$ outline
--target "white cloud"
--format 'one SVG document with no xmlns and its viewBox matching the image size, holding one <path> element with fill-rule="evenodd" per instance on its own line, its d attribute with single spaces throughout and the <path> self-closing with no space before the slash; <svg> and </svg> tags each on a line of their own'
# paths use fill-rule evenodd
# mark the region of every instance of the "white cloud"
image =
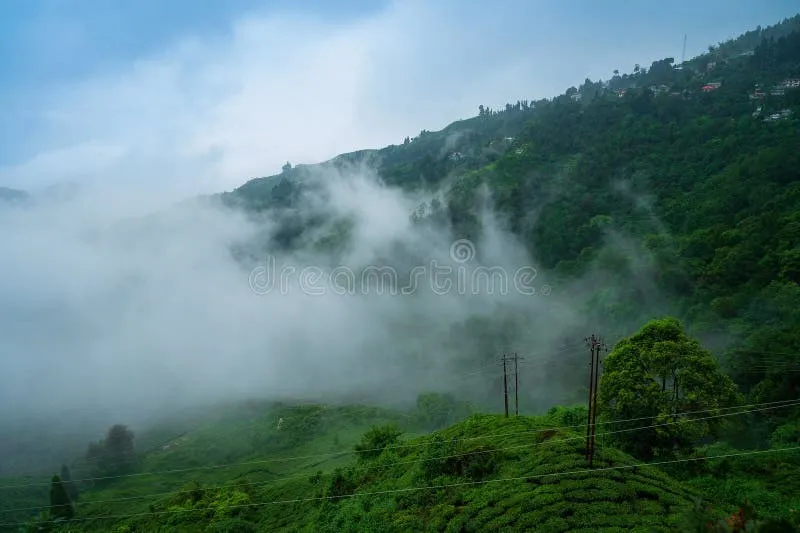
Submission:
<svg viewBox="0 0 800 533">
<path fill-rule="evenodd" d="M 444 387 L 455 358 L 485 358 L 469 346 L 453 349 L 450 328 L 473 314 L 491 316 L 500 300 L 525 313 L 562 308 L 566 318 L 575 314 L 559 299 L 508 294 L 459 294 L 456 287 L 445 295 L 432 292 L 425 277 L 413 295 L 369 293 L 336 295 L 326 276 L 316 282 L 317 295 L 301 285 L 299 273 L 304 266 L 328 266 L 332 257 L 307 250 L 294 256 L 275 252 L 278 266 L 288 263 L 297 269 L 287 285 L 258 296 L 248 283 L 249 269 L 233 261 L 230 245 L 248 241 L 261 230 L 240 215 L 193 202 L 146 218 L 129 218 L 131 211 L 101 202 L 102 194 L 87 187 L 70 200 L 59 200 L 25 209 L 0 210 L 0 257 L 11 258 L 0 270 L 0 404 L 16 406 L 7 416 L 30 416 L 72 408 L 87 418 L 103 416 L 101 411 L 150 413 L 183 404 L 252 395 L 366 393 L 383 388 L 382 401 L 404 398 L 425 387 Z M 448 262 L 451 240 L 445 231 L 420 236 L 408 223 L 413 200 L 379 185 L 365 172 L 323 174 L 319 179 L 328 185 L 327 202 L 311 208 L 355 221 L 352 246 L 343 261 L 359 279 L 364 266 L 386 259 L 404 274 L 403 264 L 427 267 L 429 259 Z M 487 264 L 506 267 L 508 272 L 528 260 L 518 244 L 489 228 L 484 259 Z M 531 343 L 546 346 L 569 320 L 531 338 Z M 422 360 L 411 360 L 420 346 L 425 351 Z"/>
<path fill-rule="evenodd" d="M 525 95 L 531 76 L 523 71 L 523 49 L 505 48 L 506 40 L 476 39 L 457 8 L 413 2 L 395 4 L 372 17 L 335 25 L 299 15 L 281 14 L 243 17 L 224 38 L 185 38 L 161 53 L 97 75 L 79 83 L 54 89 L 40 115 L 49 119 L 50 133 L 41 153 L 32 160 L 0 172 L 2 182 L 29 189 L 82 172 L 85 178 L 97 178 L 113 183 L 133 182 L 156 187 L 165 180 L 181 184 L 176 194 L 188 195 L 233 188 L 248 178 L 276 172 L 283 162 L 316 162 L 342 152 L 400 142 L 407 135 L 443 126 L 453 119 L 473 114 L 478 102 L 498 104 Z M 129 155 L 106 164 L 106 154 L 92 154 L 85 151 L 101 142 Z M 503 31 L 487 30 L 495 39 Z"/>
<path fill-rule="evenodd" d="M 62 178 L 63 169 L 84 168 L 86 174 L 111 182 L 132 181 L 152 186 L 174 181 L 174 194 L 187 195 L 233 188 L 248 178 L 276 173 L 284 161 L 311 163 L 348 151 L 400 142 L 424 129 L 439 129 L 454 120 L 475 114 L 478 103 L 498 107 L 509 101 L 552 96 L 587 77 L 608 77 L 614 68 L 628 69 L 678 52 L 685 27 L 683 12 L 695 12 L 694 5 L 636 6 L 571 6 L 510 0 L 501 7 L 481 3 L 407 1 L 392 2 L 383 10 L 361 18 L 332 22 L 299 12 L 243 14 L 227 33 L 184 36 L 158 53 L 128 64 L 121 63 L 71 86 L 48 86 L 46 103 L 39 110 L 40 117 L 49 118 L 49 126 L 28 140 L 41 151 L 31 162 L 0 170 L 0 183 L 30 189 Z M 95 164 L 80 148 L 101 141 L 130 155 L 109 167 Z M 729 36 L 731 21 L 726 28 L 704 33 L 709 42 Z M 631 19 L 664 20 L 664 28 L 638 24 Z M 711 8 L 698 19 L 706 26 L 718 16 Z M 82 39 L 75 25 L 64 47 Z M 49 152 L 62 154 L 56 161 Z"/>
</svg>

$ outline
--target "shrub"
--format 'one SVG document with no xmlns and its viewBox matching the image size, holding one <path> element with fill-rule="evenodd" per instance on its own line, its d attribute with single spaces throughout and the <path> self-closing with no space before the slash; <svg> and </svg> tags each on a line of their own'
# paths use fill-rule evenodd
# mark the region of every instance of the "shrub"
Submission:
<svg viewBox="0 0 800 533">
<path fill-rule="evenodd" d="M 354 447 L 359 459 L 373 459 L 378 457 L 383 451 L 387 447 L 395 445 L 399 442 L 399 437 L 403 432 L 394 424 L 387 424 L 373 427 L 362 436 L 361 441 Z"/>
</svg>

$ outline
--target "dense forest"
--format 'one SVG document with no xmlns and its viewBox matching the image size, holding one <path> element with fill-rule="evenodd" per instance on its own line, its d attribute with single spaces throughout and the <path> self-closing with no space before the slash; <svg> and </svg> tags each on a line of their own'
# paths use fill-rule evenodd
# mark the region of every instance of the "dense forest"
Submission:
<svg viewBox="0 0 800 533">
<path fill-rule="evenodd" d="M 606 281 L 587 304 L 587 321 L 613 333 L 599 385 L 598 453 L 591 468 L 585 464 L 586 406 L 554 406 L 536 416 L 509 417 L 476 413 L 474 407 L 447 394 L 422 394 L 410 412 L 361 406 L 249 405 L 235 417 L 204 426 L 148 453 L 136 453 L 132 431 L 116 425 L 73 466 L 83 472 L 78 480 L 68 467 L 40 487 L 19 479 L 0 482 L 9 497 L 0 529 L 42 531 L 483 531 L 487 529 L 549 531 L 800 531 L 800 205 L 800 15 L 769 28 L 759 28 L 681 64 L 668 57 L 600 82 L 588 80 L 551 99 L 521 100 L 496 111 L 480 104 L 477 116 L 383 149 L 349 153 L 320 165 L 285 165 L 280 175 L 254 179 L 218 198 L 231 209 L 244 209 L 254 218 L 276 215 L 281 222 L 258 245 L 290 249 L 314 240 L 333 254 L 347 246 L 348 226 L 313 217 L 299 208 L 319 169 L 370 165 L 386 185 L 431 196 L 409 217 L 418 229 L 443 225 L 455 237 L 479 241 L 487 192 L 496 216 L 522 242 L 555 286 L 593 274 Z M 501 335 L 479 321 L 464 326 L 463 337 Z M 182 487 L 144 479 L 148 472 L 177 472 Z M 667 303 L 652 309 L 654 287 Z M 300 458 L 303 464 L 290 469 L 287 461 Z M 318 228 L 334 228 L 320 239 Z M 634 243 L 635 254 L 618 243 Z M 254 251 L 237 249 L 241 258 Z"/>
<path fill-rule="evenodd" d="M 552 99 L 516 102 L 496 112 L 480 105 L 478 117 L 453 124 L 441 132 L 421 132 L 418 137 L 380 151 L 352 153 L 325 164 L 337 166 L 346 161 L 374 161 L 387 185 L 436 190 L 442 194 L 413 214 L 421 225 L 430 220 L 448 223 L 455 237 L 477 239 L 480 223 L 478 207 L 481 186 L 488 186 L 497 211 L 553 278 L 578 277 L 601 260 L 615 273 L 636 267 L 624 255 L 603 253 L 608 234 L 622 234 L 641 242 L 656 265 L 653 272 L 658 288 L 668 293 L 675 313 L 695 335 L 727 333 L 737 339 L 723 355 L 723 363 L 742 389 L 762 401 L 795 398 L 799 390 L 798 374 L 791 371 L 800 351 L 800 287 L 800 181 L 800 132 L 797 114 L 800 110 L 800 87 L 792 86 L 792 80 L 800 80 L 800 16 L 711 48 L 709 53 L 676 66 L 670 57 L 601 83 L 589 81 Z M 255 209 L 289 209 L 303 192 L 303 175 L 314 167 L 287 165 L 283 175 L 251 181 L 223 198 Z M 623 285 L 609 301 L 598 295 L 596 312 L 613 320 L 640 319 L 646 297 L 635 284 Z M 292 245 L 315 221 L 292 224 L 290 218 L 271 244 Z"/>
</svg>

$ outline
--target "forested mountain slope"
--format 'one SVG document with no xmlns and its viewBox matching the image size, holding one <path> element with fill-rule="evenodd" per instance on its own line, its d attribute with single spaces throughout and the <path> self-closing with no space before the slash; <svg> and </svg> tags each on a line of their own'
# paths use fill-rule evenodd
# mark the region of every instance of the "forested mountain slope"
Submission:
<svg viewBox="0 0 800 533">
<path fill-rule="evenodd" d="M 426 132 L 402 145 L 345 155 L 318 166 L 287 167 L 283 175 L 251 181 L 222 198 L 257 210 L 286 208 L 302 194 L 302 173 L 347 162 L 372 161 L 386 184 L 438 191 L 441 199 L 422 206 L 415 215 L 421 223 L 432 220 L 448 223 L 456 237 L 474 238 L 481 224 L 478 214 L 481 187 L 489 187 L 496 211 L 527 246 L 542 267 L 567 280 L 601 264 L 608 271 L 635 276 L 630 257 L 608 250 L 609 237 L 622 235 L 639 243 L 647 251 L 656 285 L 669 295 L 672 307 L 694 332 L 733 337 L 725 363 L 741 385 L 763 400 L 797 397 L 800 373 L 783 371 L 797 361 L 800 345 L 800 148 L 800 15 L 775 26 L 747 33 L 679 66 L 670 57 L 603 82 L 587 82 L 553 99 L 510 104 L 498 112 L 481 107 L 479 116 L 456 123 L 440 132 Z M 617 275 L 613 298 L 598 289 L 595 310 L 612 322 L 643 319 L 641 306 L 647 298 L 635 284 L 624 284 L 625 275 Z M 279 237 L 287 245 L 314 224 L 307 219 Z"/>
</svg>

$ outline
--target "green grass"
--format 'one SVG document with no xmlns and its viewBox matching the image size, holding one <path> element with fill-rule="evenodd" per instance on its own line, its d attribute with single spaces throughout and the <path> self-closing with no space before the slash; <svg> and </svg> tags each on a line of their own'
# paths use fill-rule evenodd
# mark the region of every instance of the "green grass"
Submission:
<svg viewBox="0 0 800 533">
<path fill-rule="evenodd" d="M 506 418 L 498 415 L 475 415 L 446 429 L 421 436 L 405 416 L 393 412 L 363 407 L 286 406 L 254 420 L 220 420 L 187 433 L 171 450 L 149 452 L 142 462 L 139 472 L 182 468 L 226 462 L 265 461 L 261 463 L 164 475 L 121 478 L 82 493 L 83 502 L 138 497 L 142 499 L 79 505 L 79 518 L 92 519 L 74 524 L 70 531 L 397 531 L 422 530 L 459 531 L 495 530 L 577 531 L 584 529 L 615 531 L 673 531 L 698 494 L 655 468 L 605 470 L 601 469 L 636 464 L 633 459 L 612 449 L 598 448 L 596 471 L 586 470 L 581 434 L 566 429 L 543 431 L 563 423 L 550 416 Z M 301 456 L 316 456 L 350 450 L 371 425 L 393 422 L 411 431 L 404 440 L 369 461 L 350 454 L 292 459 Z M 284 416 L 284 427 L 280 432 L 274 427 L 275 416 Z M 101 517 L 137 514 L 143 516 L 105 520 Z"/>
<path fill-rule="evenodd" d="M 731 514 L 745 497 L 756 504 L 762 516 L 784 516 L 798 503 L 795 489 L 798 455 L 709 461 L 694 471 L 674 469 L 682 481 L 653 466 L 639 466 L 636 460 L 598 441 L 594 469 L 586 467 L 582 432 L 564 428 L 582 416 L 575 409 L 554 409 L 546 416 L 505 418 L 501 415 L 474 415 L 443 430 L 423 435 L 412 417 L 393 411 L 362 406 L 274 405 L 246 416 L 236 409 L 192 429 L 178 428 L 169 450 L 156 447 L 144 454 L 135 472 L 159 474 L 123 477 L 92 486 L 83 483 L 77 521 L 70 524 L 69 531 L 139 532 L 178 531 L 240 532 L 253 531 L 399 531 L 680 531 L 682 521 L 701 494 L 717 504 L 716 515 Z M 397 442 L 370 459 L 351 453 L 369 427 L 392 423 L 406 431 Z M 19 498 L 46 505 L 46 489 L 18 493 Z M 719 455 L 732 451 L 714 446 L 706 454 Z M 275 425 L 280 417 L 285 421 L 280 432 Z"/>
<path fill-rule="evenodd" d="M 349 451 L 371 425 L 393 422 L 411 432 L 419 431 L 410 417 L 396 411 L 363 406 L 291 405 L 272 403 L 244 406 L 231 406 L 210 411 L 206 419 L 176 420 L 170 433 L 170 423 L 161 424 L 137 436 L 137 447 L 146 450 L 131 474 L 117 479 L 79 482 L 81 493 L 78 505 L 79 517 L 96 517 L 149 512 L 150 504 L 193 483 L 199 483 L 206 487 L 222 486 L 229 482 L 266 483 L 293 476 L 304 481 L 317 470 L 329 470 L 352 461 L 352 454 L 340 452 Z M 48 486 L 17 489 L 5 493 L 0 500 L 0 509 L 46 506 Z M 19 522 L 38 516 L 38 510 L 3 515 L 1 522 Z M 0 485 L 12 485 L 28 483 L 46 483 L 49 478 L 18 480 L 2 479 Z M 85 464 L 73 470 L 73 478 L 79 480 L 92 477 Z M 87 530 L 108 530 L 108 521 L 82 523 Z M 282 429 L 278 431 L 276 425 L 279 418 L 284 420 Z"/>
</svg>

